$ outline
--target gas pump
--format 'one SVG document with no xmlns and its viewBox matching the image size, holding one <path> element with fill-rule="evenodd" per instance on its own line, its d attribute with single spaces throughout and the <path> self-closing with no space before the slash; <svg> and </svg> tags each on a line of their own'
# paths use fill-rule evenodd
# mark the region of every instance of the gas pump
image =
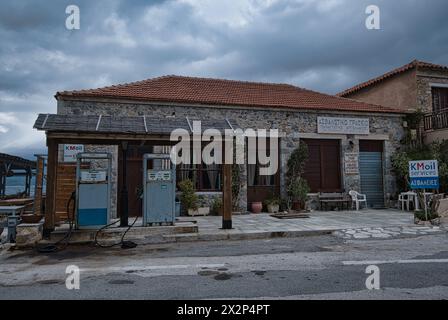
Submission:
<svg viewBox="0 0 448 320">
<path fill-rule="evenodd" d="M 110 219 L 111 177 L 112 157 L 110 153 L 78 153 L 77 158 L 76 183 L 76 210 L 75 225 L 76 229 L 97 229 L 109 224 Z M 84 168 L 85 163 L 89 165 L 89 168 Z M 104 163 L 107 163 L 107 168 L 104 168 Z M 97 165 L 100 169 L 94 169 Z"/>
<path fill-rule="evenodd" d="M 144 188 L 143 201 L 143 226 L 149 225 L 167 223 L 173 225 L 175 220 L 175 204 L 176 182 L 176 167 L 171 161 L 169 154 L 145 154 L 143 158 L 143 184 Z M 148 161 L 152 161 L 152 168 L 148 170 Z"/>
</svg>

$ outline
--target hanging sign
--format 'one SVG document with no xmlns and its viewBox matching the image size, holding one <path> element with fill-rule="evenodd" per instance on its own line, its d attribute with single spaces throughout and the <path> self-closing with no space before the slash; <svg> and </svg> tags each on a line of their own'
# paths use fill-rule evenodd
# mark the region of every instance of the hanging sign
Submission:
<svg viewBox="0 0 448 320">
<path fill-rule="evenodd" d="M 63 161 L 66 162 L 76 162 L 76 157 L 78 153 L 80 153 L 84 152 L 84 145 L 74 144 L 66 144 L 64 145 L 63 156 Z"/>
</svg>

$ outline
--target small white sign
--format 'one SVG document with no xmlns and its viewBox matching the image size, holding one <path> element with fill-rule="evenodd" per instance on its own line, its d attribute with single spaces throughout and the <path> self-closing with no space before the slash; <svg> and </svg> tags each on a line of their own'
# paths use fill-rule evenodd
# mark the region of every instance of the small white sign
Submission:
<svg viewBox="0 0 448 320">
<path fill-rule="evenodd" d="M 358 153 L 345 153 L 344 158 L 345 173 L 348 174 L 359 174 L 359 158 Z"/>
<path fill-rule="evenodd" d="M 335 134 L 349 134 L 368 135 L 370 132 L 370 124 L 368 118 L 350 118 L 328 117 L 318 117 L 317 122 L 318 129 L 318 133 Z"/>
<path fill-rule="evenodd" d="M 438 161 L 436 160 L 424 160 L 420 161 L 410 161 L 409 164 L 409 177 L 412 178 L 426 178 L 430 177 L 434 178 L 439 176 L 438 167 Z"/>
<path fill-rule="evenodd" d="M 84 145 L 72 144 L 65 144 L 64 146 L 63 157 L 63 161 L 66 162 L 76 162 L 76 157 L 78 153 L 80 153 L 84 152 Z"/>
<path fill-rule="evenodd" d="M 107 176 L 106 171 L 88 171 L 84 170 L 82 171 L 81 172 L 81 182 L 105 182 Z"/>
</svg>

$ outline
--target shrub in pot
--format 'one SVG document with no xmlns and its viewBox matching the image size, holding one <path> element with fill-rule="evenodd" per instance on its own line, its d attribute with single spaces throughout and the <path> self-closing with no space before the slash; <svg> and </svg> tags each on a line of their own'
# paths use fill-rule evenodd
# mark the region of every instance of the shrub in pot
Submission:
<svg viewBox="0 0 448 320">
<path fill-rule="evenodd" d="M 184 180 L 179 183 L 179 188 L 181 192 L 181 196 L 180 197 L 181 203 L 184 209 L 187 210 L 189 215 L 194 215 L 194 212 L 198 210 L 198 197 L 195 192 L 193 184 L 194 183 L 190 180 Z"/>
<path fill-rule="evenodd" d="M 222 216 L 223 212 L 223 208 L 222 199 L 219 197 L 213 200 L 211 208 L 211 213 L 214 215 Z"/>
<path fill-rule="evenodd" d="M 295 211 L 296 210 L 306 209 L 305 206 L 308 194 L 310 191 L 309 185 L 305 179 L 299 177 L 299 178 L 294 179 L 288 188 L 288 193 L 290 197 L 292 200 L 292 207 Z"/>
<path fill-rule="evenodd" d="M 280 210 L 280 199 L 276 197 L 271 197 L 273 198 L 266 199 L 264 203 L 269 213 L 278 213 Z"/>
<path fill-rule="evenodd" d="M 308 185 L 306 181 L 301 177 L 304 172 L 306 163 L 308 160 L 308 148 L 305 142 L 301 142 L 298 147 L 291 154 L 288 160 L 287 165 L 286 178 L 287 200 L 287 204 L 288 210 L 294 209 L 295 210 L 300 210 L 301 204 L 305 204 L 306 199 L 308 194 L 310 190 Z"/>
</svg>

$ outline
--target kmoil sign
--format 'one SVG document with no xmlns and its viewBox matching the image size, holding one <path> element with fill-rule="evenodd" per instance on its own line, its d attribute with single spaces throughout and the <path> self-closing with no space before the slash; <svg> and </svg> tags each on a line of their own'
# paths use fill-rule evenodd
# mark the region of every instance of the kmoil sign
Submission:
<svg viewBox="0 0 448 320">
<path fill-rule="evenodd" d="M 439 189 L 439 184 L 438 161 L 436 160 L 424 160 L 420 161 L 409 161 L 409 175 L 411 182 L 411 189 Z"/>
</svg>

